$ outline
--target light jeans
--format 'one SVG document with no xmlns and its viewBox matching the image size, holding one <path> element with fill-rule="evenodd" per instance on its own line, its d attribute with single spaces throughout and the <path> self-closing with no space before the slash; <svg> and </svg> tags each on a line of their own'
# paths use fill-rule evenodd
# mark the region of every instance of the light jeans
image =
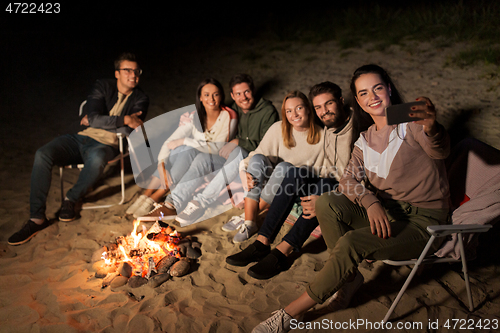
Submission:
<svg viewBox="0 0 500 333">
<path fill-rule="evenodd" d="M 266 203 L 271 204 L 276 194 L 280 191 L 282 182 L 290 168 L 294 167 L 293 165 L 287 162 L 281 162 L 273 170 L 272 165 L 267 157 L 261 154 L 255 154 L 250 160 L 246 171 L 251 175 L 256 183 L 255 187 L 245 193 L 245 197 L 253 200 L 259 202 L 260 199 L 264 200 Z"/>
<path fill-rule="evenodd" d="M 167 197 L 166 201 L 174 205 L 179 213 L 186 207 L 187 203 L 193 199 L 197 200 L 204 208 L 216 201 L 220 193 L 229 183 L 238 178 L 238 170 L 240 161 L 244 159 L 248 154 L 246 150 L 238 146 L 230 154 L 227 160 L 220 156 L 213 154 L 201 153 L 197 155 L 189 166 L 185 166 L 187 170 L 176 186 Z M 205 182 L 204 177 L 215 172 L 215 176 L 203 190 L 202 192 L 193 197 L 195 190 Z"/>
</svg>

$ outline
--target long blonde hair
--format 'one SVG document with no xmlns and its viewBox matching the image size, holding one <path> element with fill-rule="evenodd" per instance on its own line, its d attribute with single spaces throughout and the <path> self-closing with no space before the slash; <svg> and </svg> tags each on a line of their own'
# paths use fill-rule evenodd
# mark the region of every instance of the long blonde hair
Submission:
<svg viewBox="0 0 500 333">
<path fill-rule="evenodd" d="M 293 137 L 292 130 L 293 127 L 286 117 L 286 113 L 285 106 L 286 101 L 291 98 L 300 98 L 303 102 L 308 114 L 309 127 L 307 137 L 307 142 L 310 144 L 317 144 L 320 140 L 321 134 L 316 125 L 315 117 L 317 117 L 312 107 L 310 102 L 306 96 L 302 92 L 298 91 L 293 91 L 288 93 L 285 97 L 283 101 L 281 110 L 282 128 L 282 135 L 285 147 L 289 149 L 297 144 L 296 143 Z"/>
</svg>

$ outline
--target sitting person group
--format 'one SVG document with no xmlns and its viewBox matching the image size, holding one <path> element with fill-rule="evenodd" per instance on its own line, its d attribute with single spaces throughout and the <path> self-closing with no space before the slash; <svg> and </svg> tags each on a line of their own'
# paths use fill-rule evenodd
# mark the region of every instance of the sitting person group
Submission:
<svg viewBox="0 0 500 333">
<path fill-rule="evenodd" d="M 229 85 L 234 103 L 231 108 L 224 105 L 224 90 L 217 80 L 210 78 L 201 82 L 196 93 L 196 108 L 163 144 L 158 160 L 158 169 L 148 188 L 126 211 L 142 220 L 175 219 L 183 226 L 199 222 L 206 208 L 215 202 L 219 194 L 230 182 L 240 179 L 244 190 L 244 213 L 225 224 L 223 230 L 236 232 L 232 242 L 239 244 L 258 232 L 256 239 L 242 250 L 225 258 L 228 265 L 244 266 L 256 261 L 247 274 L 258 279 L 268 279 L 286 269 L 288 256 L 294 251 L 299 251 L 313 230 L 319 225 L 330 257 L 301 296 L 257 326 L 253 332 L 287 332 L 291 321 L 318 304 L 324 304 L 323 311 L 335 311 L 346 307 L 364 280 L 357 267 L 362 260 L 410 259 L 418 256 L 430 237 L 426 226 L 447 223 L 449 215 L 449 191 L 444 162 L 450 150 L 450 139 L 443 126 L 436 121 L 436 109 L 427 97 L 416 98 L 423 104 L 412 107 L 413 122 L 388 125 L 385 110 L 388 106 L 403 103 L 403 98 L 385 70 L 377 65 L 366 65 L 357 69 L 352 76 L 350 87 L 352 105 L 345 105 L 340 87 L 332 82 L 323 82 L 311 87 L 308 97 L 299 91 L 291 91 L 283 99 L 280 118 L 272 103 L 256 96 L 252 78 L 245 74 L 234 75 Z M 55 139 L 37 151 L 32 173 L 30 200 L 30 220 L 7 240 L 10 245 L 21 245 L 50 224 L 45 215 L 45 203 L 50 185 L 52 165 L 86 163 L 77 182 L 67 193 L 59 214 L 61 222 L 76 219 L 75 204 L 99 178 L 105 165 L 117 153 L 113 133 L 128 133 L 143 124 L 150 100 L 137 86 L 142 72 L 133 54 L 124 54 L 115 61 L 115 81 L 98 80 L 87 101 L 88 107 L 81 123 L 87 128 L 77 134 L 68 134 Z M 292 228 L 272 251 L 271 246 L 295 203 L 300 203 L 302 211 Z M 199 193 L 195 192 L 211 172 L 216 175 Z M 269 210 L 259 230 L 257 216 L 264 210 Z M 441 243 L 437 241 L 432 244 L 435 251 Z"/>
</svg>

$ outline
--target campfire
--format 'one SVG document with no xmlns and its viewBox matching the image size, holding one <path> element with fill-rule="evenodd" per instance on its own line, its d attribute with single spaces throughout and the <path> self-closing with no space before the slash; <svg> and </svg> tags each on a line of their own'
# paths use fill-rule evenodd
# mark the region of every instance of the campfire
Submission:
<svg viewBox="0 0 500 333">
<path fill-rule="evenodd" d="M 162 222 L 158 221 L 148 230 L 143 224 L 140 232 L 138 229 L 141 224 L 140 220 L 135 220 L 133 224 L 133 230 L 130 235 L 118 237 L 115 243 L 105 246 L 94 254 L 95 263 L 93 267 L 96 271 L 95 277 L 103 279 L 102 288 L 109 286 L 115 288 L 127 284 L 133 288 L 148 284 L 152 287 L 157 287 L 165 282 L 173 276 L 178 277 L 187 274 L 191 267 L 191 261 L 201 256 L 200 244 L 188 236 L 183 237 L 172 227 Z"/>
</svg>

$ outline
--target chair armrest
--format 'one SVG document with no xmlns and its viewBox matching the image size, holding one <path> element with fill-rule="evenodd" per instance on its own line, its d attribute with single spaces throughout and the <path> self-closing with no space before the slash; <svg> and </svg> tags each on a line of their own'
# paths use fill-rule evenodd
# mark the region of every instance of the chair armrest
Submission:
<svg viewBox="0 0 500 333">
<path fill-rule="evenodd" d="M 462 225 L 436 225 L 428 226 L 427 229 L 431 234 L 437 237 L 440 237 L 456 233 L 471 233 L 486 232 L 493 227 L 489 224 L 482 225 L 472 224 L 464 224 Z"/>
<path fill-rule="evenodd" d="M 83 108 L 87 102 L 87 100 L 85 100 L 80 104 L 79 111 L 79 115 L 80 117 L 83 113 Z"/>
</svg>

